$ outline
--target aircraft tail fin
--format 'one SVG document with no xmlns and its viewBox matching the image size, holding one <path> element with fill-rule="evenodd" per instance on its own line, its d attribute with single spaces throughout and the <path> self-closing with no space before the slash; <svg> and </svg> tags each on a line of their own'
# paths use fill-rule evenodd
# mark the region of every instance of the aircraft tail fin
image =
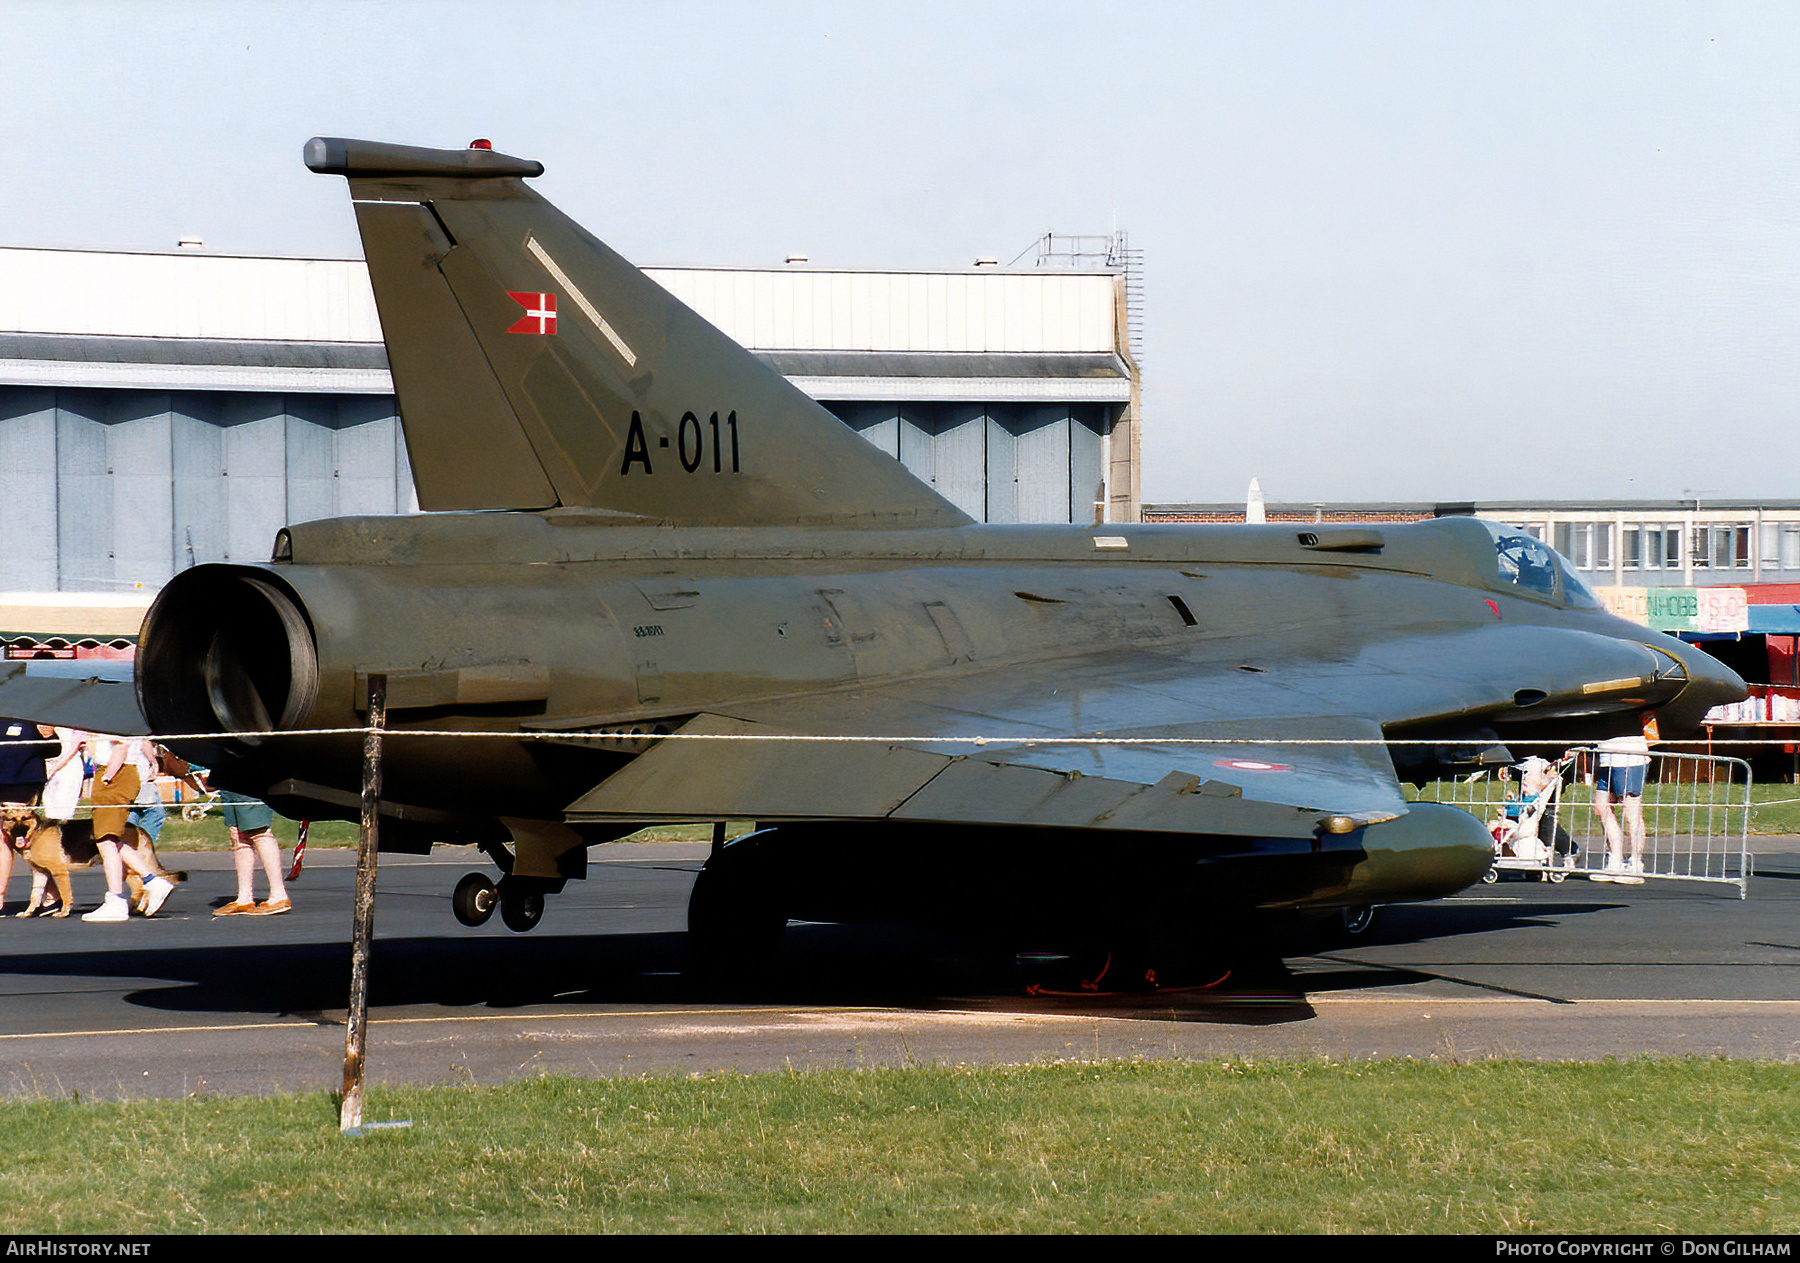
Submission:
<svg viewBox="0 0 1800 1263">
<path fill-rule="evenodd" d="M 873 526 L 965 525 L 969 518 L 522 183 L 543 166 L 482 148 L 435 150 L 351 140 L 314 138 L 304 152 L 312 171 L 347 177 L 378 305 L 421 507 L 432 509 L 591 506 L 687 524 L 758 525 L 805 522 Z"/>
</svg>

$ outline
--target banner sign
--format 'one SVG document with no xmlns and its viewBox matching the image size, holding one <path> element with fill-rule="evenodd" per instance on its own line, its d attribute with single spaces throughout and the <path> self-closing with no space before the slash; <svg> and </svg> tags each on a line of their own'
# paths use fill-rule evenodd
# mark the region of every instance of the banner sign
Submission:
<svg viewBox="0 0 1800 1263">
<path fill-rule="evenodd" d="M 1737 587 L 1601 587 L 1595 590 L 1607 612 L 1665 632 L 1727 633 L 1747 631 L 1749 626 L 1747 593 Z"/>
</svg>

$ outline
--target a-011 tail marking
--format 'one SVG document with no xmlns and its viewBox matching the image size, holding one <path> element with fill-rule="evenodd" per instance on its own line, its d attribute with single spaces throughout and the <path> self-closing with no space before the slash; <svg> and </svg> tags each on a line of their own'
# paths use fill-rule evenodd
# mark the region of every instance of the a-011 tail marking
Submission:
<svg viewBox="0 0 1800 1263">
<path fill-rule="evenodd" d="M 817 523 L 874 527 L 960 526 L 969 518 L 523 184 L 541 165 L 484 149 L 442 151 L 340 139 L 313 139 L 305 149 L 309 168 L 348 177 L 376 297 L 421 506 L 429 509 L 588 506 L 685 524 L 750 525 Z"/>
</svg>

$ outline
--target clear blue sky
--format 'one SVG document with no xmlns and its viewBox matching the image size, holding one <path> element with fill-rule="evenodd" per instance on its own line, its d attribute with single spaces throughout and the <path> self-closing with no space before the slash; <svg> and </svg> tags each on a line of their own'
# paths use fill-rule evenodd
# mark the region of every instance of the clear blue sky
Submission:
<svg viewBox="0 0 1800 1263">
<path fill-rule="evenodd" d="M 1254 475 L 1271 500 L 1800 496 L 1800 4 L 1782 3 L 1283 2 L 1189 3 L 659 3 L 0 0 L 0 111 L 9 139 L 0 244 L 165 248 L 190 232 L 223 252 L 357 255 L 343 183 L 306 172 L 299 149 L 315 133 L 458 147 L 476 134 L 549 167 L 539 189 L 629 257 L 642 263 L 766 264 L 796 249 L 827 265 L 956 267 L 985 254 L 1011 259 L 1042 233 L 1128 230 L 1147 259 L 1145 494 L 1150 501 L 1238 499 Z"/>
</svg>

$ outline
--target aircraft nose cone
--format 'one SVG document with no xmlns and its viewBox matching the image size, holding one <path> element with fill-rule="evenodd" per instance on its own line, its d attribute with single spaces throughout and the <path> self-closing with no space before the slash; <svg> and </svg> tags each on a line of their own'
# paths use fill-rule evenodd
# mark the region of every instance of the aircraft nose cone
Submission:
<svg viewBox="0 0 1800 1263">
<path fill-rule="evenodd" d="M 1743 700 L 1749 694 L 1745 682 L 1735 671 L 1696 645 L 1676 641 L 1671 645 L 1658 647 L 1680 660 L 1687 676 L 1687 682 L 1675 699 L 1658 709 L 1659 727 L 1665 736 L 1671 731 L 1686 732 L 1698 729 L 1705 716 L 1713 707 Z"/>
</svg>

